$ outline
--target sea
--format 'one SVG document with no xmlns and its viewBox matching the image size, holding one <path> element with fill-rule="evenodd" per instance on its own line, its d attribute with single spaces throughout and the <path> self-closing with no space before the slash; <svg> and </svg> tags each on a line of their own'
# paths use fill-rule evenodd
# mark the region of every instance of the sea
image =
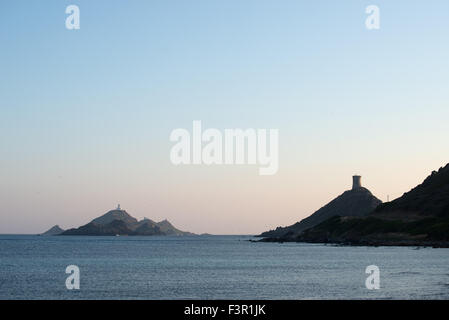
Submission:
<svg viewBox="0 0 449 320">
<path fill-rule="evenodd" d="M 262 243 L 249 241 L 256 239 L 251 236 L 197 236 L 175 237 L 163 236 L 141 237 L 137 236 L 103 237 L 69 236 L 0 235 L 0 299 L 260 299 L 449 299 L 449 249 L 405 247 L 363 247 L 297 243 Z M 366 272 L 368 266 L 377 266 L 378 289 L 373 288 L 372 281 L 366 279 L 374 275 Z M 75 275 L 79 280 L 79 289 L 73 287 Z M 67 266 L 76 266 L 80 273 L 75 273 Z"/>
</svg>

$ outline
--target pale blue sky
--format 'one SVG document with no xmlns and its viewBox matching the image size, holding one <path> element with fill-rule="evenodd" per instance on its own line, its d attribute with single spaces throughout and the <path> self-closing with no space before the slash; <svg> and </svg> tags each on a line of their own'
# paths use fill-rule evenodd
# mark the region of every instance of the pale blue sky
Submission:
<svg viewBox="0 0 449 320">
<path fill-rule="evenodd" d="M 39 232 L 56 223 L 65 228 L 81 225 L 119 203 L 136 217 L 167 218 L 180 228 L 195 232 L 224 233 L 256 233 L 300 220 L 349 187 L 353 173 L 362 174 L 365 185 L 383 200 L 396 197 L 422 181 L 427 174 L 448 162 L 449 76 L 449 1 L 234 1 L 2 1 L 0 5 L 0 201 L 0 233 Z M 281 149 L 279 175 L 260 178 L 255 167 L 173 167 L 169 161 L 169 132 L 178 127 L 191 128 L 192 120 L 201 120 L 204 127 L 229 128 L 279 128 Z M 380 6 L 381 30 L 370 31 L 365 28 L 365 7 L 372 4 Z M 81 30 L 65 29 L 65 7 L 70 4 L 79 5 L 81 13 Z"/>
</svg>

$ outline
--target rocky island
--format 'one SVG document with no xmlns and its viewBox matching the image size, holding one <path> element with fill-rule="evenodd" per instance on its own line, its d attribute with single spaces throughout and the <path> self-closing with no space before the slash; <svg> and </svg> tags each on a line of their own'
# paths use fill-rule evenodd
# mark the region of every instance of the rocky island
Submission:
<svg viewBox="0 0 449 320">
<path fill-rule="evenodd" d="M 65 231 L 63 229 L 58 226 L 60 225 L 56 225 L 54 226 L 45 232 L 38 235 L 45 236 L 49 236 L 61 234 L 61 233 Z"/>
<path fill-rule="evenodd" d="M 194 235 L 193 233 L 182 231 L 176 228 L 167 220 L 156 222 L 150 219 L 146 218 L 139 221 L 124 210 L 122 210 L 119 204 L 116 209 L 110 211 L 99 217 L 94 219 L 89 223 L 78 228 L 74 228 L 59 232 L 53 232 L 52 235 L 77 235 L 100 236 L 115 236 L 119 235 L 138 236 L 149 236 L 160 235 L 183 236 Z M 55 227 L 46 232 L 47 233 Z"/>
</svg>

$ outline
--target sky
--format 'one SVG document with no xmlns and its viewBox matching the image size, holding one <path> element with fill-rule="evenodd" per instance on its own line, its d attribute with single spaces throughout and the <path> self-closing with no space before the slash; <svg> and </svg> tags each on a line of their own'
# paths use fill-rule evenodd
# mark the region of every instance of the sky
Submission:
<svg viewBox="0 0 449 320">
<path fill-rule="evenodd" d="M 383 201 L 399 197 L 424 180 L 430 173 L 448 162 L 449 72 L 449 2 L 445 0 L 421 1 L 322 1 L 274 0 L 122 1 L 37 1 L 9 0 L 0 2 L 0 233 L 39 233 L 58 223 L 63 228 L 78 227 L 118 205 L 137 218 L 167 219 L 180 229 L 197 233 L 230 234 L 255 234 L 280 226 L 289 225 L 306 217 L 352 186 L 352 174 L 362 175 L 362 184 Z M 279 170 L 276 175 L 260 176 L 256 165 L 219 166 L 191 165 L 175 166 L 170 162 L 170 132 L 178 127 L 192 130 L 193 120 L 201 120 L 204 128 L 262 128 L 279 130 Z M 65 8 L 73 3 L 80 8 L 80 30 L 67 30 Z M 367 30 L 365 7 L 376 4 L 380 10 L 380 30 Z"/>
</svg>

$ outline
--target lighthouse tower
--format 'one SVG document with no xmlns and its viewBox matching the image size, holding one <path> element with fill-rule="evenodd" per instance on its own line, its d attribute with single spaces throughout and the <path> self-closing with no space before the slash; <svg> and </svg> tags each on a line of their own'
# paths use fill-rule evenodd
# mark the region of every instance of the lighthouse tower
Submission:
<svg viewBox="0 0 449 320">
<path fill-rule="evenodd" d="M 354 175 L 353 178 L 353 183 L 352 190 L 356 190 L 357 189 L 362 188 L 361 181 L 361 176 L 357 175 Z"/>
</svg>

